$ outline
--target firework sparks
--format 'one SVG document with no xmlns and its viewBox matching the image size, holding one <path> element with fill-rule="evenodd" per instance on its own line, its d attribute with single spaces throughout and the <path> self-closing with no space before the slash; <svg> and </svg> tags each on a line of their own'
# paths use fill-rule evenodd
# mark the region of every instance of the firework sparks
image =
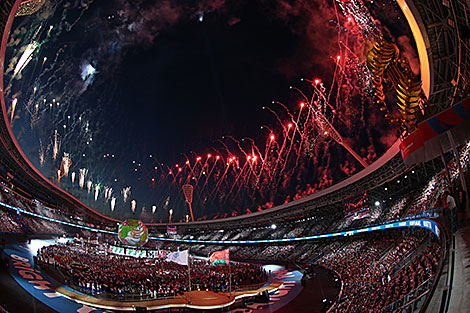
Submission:
<svg viewBox="0 0 470 313">
<path fill-rule="evenodd" d="M 53 156 L 52 154 L 53 160 L 56 160 L 57 156 L 59 152 L 61 143 L 60 140 L 57 130 L 54 131 L 53 140 L 53 149 L 52 147 Z"/>
<path fill-rule="evenodd" d="M 99 184 L 95 184 L 94 187 L 94 198 L 96 202 L 98 199 L 100 189 L 100 185 Z"/>
<path fill-rule="evenodd" d="M 68 176 L 70 168 L 72 164 L 71 157 L 70 159 L 70 154 L 64 152 L 64 153 L 61 164 L 61 169 L 63 170 L 63 174 L 64 176 Z"/>
<path fill-rule="evenodd" d="M 18 76 L 21 72 L 28 64 L 32 59 L 32 56 L 35 51 L 39 46 L 39 44 L 37 41 L 33 41 L 33 42 L 29 44 L 25 47 L 24 51 L 17 64 L 14 70 L 13 77 L 14 78 Z"/>
<path fill-rule="evenodd" d="M 87 188 L 88 194 L 90 193 L 92 188 L 93 184 L 91 180 L 88 180 L 87 183 Z"/>
<path fill-rule="evenodd" d="M 40 166 L 43 167 L 45 160 L 45 154 L 44 147 L 42 143 L 42 141 L 40 141 L 39 150 L 39 158 Z"/>
<path fill-rule="evenodd" d="M 110 203 L 111 212 L 112 211 L 114 211 L 116 204 L 116 198 L 114 197 L 112 197 Z"/>
<path fill-rule="evenodd" d="M 132 187 L 128 186 L 124 188 L 123 188 L 121 192 L 121 193 L 123 197 L 123 202 L 127 202 L 127 201 L 131 194 L 131 188 Z"/>
<path fill-rule="evenodd" d="M 88 173 L 88 169 L 84 168 L 83 168 L 79 170 L 79 186 L 82 190 L 84 188 L 85 180 L 86 177 Z"/>
<path fill-rule="evenodd" d="M 173 209 L 169 209 L 168 213 L 169 211 L 169 222 L 171 223 L 173 213 Z"/>
<path fill-rule="evenodd" d="M 108 186 L 104 186 L 104 196 L 107 201 L 111 198 L 113 190 L 113 188 Z"/>
<path fill-rule="evenodd" d="M 17 98 L 14 98 L 12 102 L 11 108 L 11 112 L 10 123 L 12 123 L 14 116 L 15 111 L 18 100 Z"/>
</svg>

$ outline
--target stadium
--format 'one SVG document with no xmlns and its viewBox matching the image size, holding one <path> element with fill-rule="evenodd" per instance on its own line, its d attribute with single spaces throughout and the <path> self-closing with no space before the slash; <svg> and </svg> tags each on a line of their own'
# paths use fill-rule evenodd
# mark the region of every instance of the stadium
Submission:
<svg viewBox="0 0 470 313">
<path fill-rule="evenodd" d="M 259 0 L 259 9 L 270 12 L 266 23 L 257 19 L 256 27 L 268 29 L 300 23 L 306 19 L 287 19 L 284 13 L 296 11 L 296 17 L 324 10 L 336 16 L 336 21 L 326 19 L 340 50 L 314 64 L 327 63 L 325 77 L 334 81 L 330 89 L 316 76 L 301 80 L 309 89 L 292 86 L 295 109 L 276 101 L 265 107 L 274 122 L 260 126 L 265 140 L 225 135 L 203 154 L 189 152 L 170 166 L 139 150 L 155 163 L 133 160 L 129 170 L 136 184 L 120 184 L 125 167 L 119 159 L 117 145 L 101 126 L 102 136 L 113 143 L 96 147 L 99 132 L 92 132 L 94 114 L 112 93 L 125 99 L 117 79 L 111 89 L 92 86 L 115 80 L 111 73 L 124 63 L 134 47 L 148 49 L 151 41 L 167 47 L 170 56 L 179 54 L 172 39 L 199 27 L 204 32 L 203 43 L 213 81 L 224 81 L 216 42 L 248 24 L 249 14 L 235 13 L 230 1 L 197 1 L 179 6 L 170 1 L 156 3 L 116 1 L 123 8 L 95 7 L 93 1 L 4 0 L 0 5 L 0 60 L 2 117 L 0 121 L 0 233 L 1 247 L 0 312 L 350 312 L 470 312 L 468 254 L 470 234 L 469 221 L 470 108 L 469 87 L 470 6 L 466 1 L 410 0 L 385 1 L 333 0 L 330 7 L 314 1 L 279 1 L 280 11 Z M 360 115 L 361 128 L 343 121 L 353 102 L 366 98 L 363 108 L 348 116 Z M 352 132 L 372 128 L 365 137 L 393 138 L 375 149 L 373 144 L 361 146 L 363 134 Z M 84 112 L 78 100 L 102 92 L 103 96 L 82 114 L 75 114 L 72 107 Z M 209 29 L 223 15 L 226 32 L 212 42 Z M 101 29 L 99 49 L 80 48 L 77 42 L 95 42 L 94 28 Z M 402 28 L 393 24 L 407 25 L 406 36 L 412 36 L 414 56 L 400 38 Z M 247 61 L 248 66 L 232 65 L 249 74 L 256 66 Z M 235 39 L 227 45 L 238 53 Z M 150 41 L 139 41 L 149 34 L 154 33 Z M 114 111 L 108 118 L 121 121 Z M 366 127 L 372 117 L 379 122 Z M 166 118 L 183 123 L 179 116 Z M 252 119 L 245 111 L 240 119 Z M 291 31 L 299 38 L 308 34 Z M 296 5 L 309 11 L 298 13 Z"/>
</svg>

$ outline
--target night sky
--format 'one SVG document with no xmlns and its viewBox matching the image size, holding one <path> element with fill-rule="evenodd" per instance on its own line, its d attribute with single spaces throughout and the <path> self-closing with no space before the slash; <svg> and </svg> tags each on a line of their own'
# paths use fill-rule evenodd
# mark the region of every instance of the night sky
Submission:
<svg viewBox="0 0 470 313">
<path fill-rule="evenodd" d="M 21 146 L 33 164 L 54 182 L 97 210 L 114 217 L 138 216 L 147 221 L 168 221 L 168 209 L 174 209 L 174 222 L 188 213 L 181 190 L 182 184 L 189 183 L 195 187 L 193 204 L 196 218 L 243 214 L 260 210 L 322 189 L 357 172 L 362 166 L 324 133 L 324 128 L 298 106 L 303 96 L 288 86 L 296 87 L 321 105 L 323 113 L 351 146 L 369 163 L 382 154 L 396 138 L 396 132 L 374 106 L 365 61 L 367 50 L 378 34 L 398 43 L 415 69 L 417 62 L 410 33 L 396 5 L 381 1 L 366 4 L 360 1 L 216 1 L 119 1 L 48 1 L 35 15 L 15 18 L 6 55 L 4 83 L 8 113 L 12 114 L 15 98 L 12 127 Z M 33 43 L 37 43 L 29 61 L 17 72 L 19 60 Z M 68 175 L 64 175 L 64 152 L 71 161 Z M 79 169 L 86 169 L 83 188 L 78 185 Z M 301 82 L 301 78 L 322 79 L 319 85 Z M 124 202 L 122 189 L 131 186 L 129 199 Z M 330 105 L 322 102 L 319 92 L 328 97 Z M 298 123 L 297 134 L 286 125 Z M 131 211 L 131 199 L 136 201 L 135 212 Z M 284 106 L 272 104 L 273 100 L 282 102 Z M 72 171 L 76 176 L 72 184 Z"/>
</svg>

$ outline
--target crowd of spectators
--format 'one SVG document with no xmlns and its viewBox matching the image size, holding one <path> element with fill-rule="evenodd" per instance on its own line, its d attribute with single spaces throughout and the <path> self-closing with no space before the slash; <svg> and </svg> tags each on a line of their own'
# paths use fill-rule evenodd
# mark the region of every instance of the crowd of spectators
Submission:
<svg viewBox="0 0 470 313">
<path fill-rule="evenodd" d="M 430 282 L 436 273 L 441 257 L 440 247 L 433 235 L 422 229 L 412 230 L 404 230 L 396 229 L 382 232 L 305 242 L 299 242 L 294 245 L 257 245 L 238 247 L 230 247 L 233 258 L 248 260 L 257 260 L 302 263 L 314 263 L 331 269 L 337 272 L 343 281 L 343 292 L 335 312 L 380 312 L 387 306 L 400 299 L 426 281 Z M 193 249 L 203 254 L 207 252 L 210 246 L 199 245 Z"/>
<path fill-rule="evenodd" d="M 23 210 L 43 216 L 74 224 L 103 229 L 114 232 L 117 226 L 115 222 L 104 223 L 95 219 L 91 214 L 86 216 L 78 211 L 72 206 L 55 206 L 39 201 L 21 189 L 7 182 L 0 176 L 0 201 Z M 25 221 L 23 225 L 19 225 L 23 232 L 31 232 L 63 234 L 65 231 L 64 227 L 54 223 L 49 223 L 27 214 L 22 214 L 22 221 Z M 50 224 L 45 227 L 41 224 Z"/>
<path fill-rule="evenodd" d="M 11 215 L 11 212 L 7 211 L 6 212 L 3 208 L 1 209 L 0 210 L 0 232 L 2 232 L 21 233 L 22 231 L 21 227 L 15 220 Z"/>
<path fill-rule="evenodd" d="M 188 290 L 188 267 L 173 262 L 169 262 L 162 258 L 149 259 L 107 254 L 91 246 L 85 246 L 81 244 L 58 244 L 44 247 L 38 252 L 37 262 L 43 266 L 47 265 L 57 267 L 70 276 L 70 282 L 82 291 L 94 294 L 103 293 L 123 296 L 127 295 L 146 294 L 154 297 L 170 295 Z M 190 274 L 191 278 L 192 289 L 219 291 L 228 291 L 230 282 L 230 272 L 232 288 L 234 289 L 240 286 L 263 282 L 267 279 L 266 273 L 260 266 L 242 263 L 234 263 L 230 266 L 211 266 L 207 260 L 197 259 L 192 259 Z"/>
<path fill-rule="evenodd" d="M 421 284 L 433 277 L 438 268 L 440 259 L 440 247 L 436 242 L 432 242 L 421 254 L 415 254 L 419 240 L 417 236 L 407 235 L 399 240 L 395 238 L 378 238 L 351 242 L 334 253 L 329 254 L 317 261 L 320 264 L 337 271 L 343 280 L 343 293 L 334 312 L 382 312 L 384 308 L 411 292 Z"/>
</svg>

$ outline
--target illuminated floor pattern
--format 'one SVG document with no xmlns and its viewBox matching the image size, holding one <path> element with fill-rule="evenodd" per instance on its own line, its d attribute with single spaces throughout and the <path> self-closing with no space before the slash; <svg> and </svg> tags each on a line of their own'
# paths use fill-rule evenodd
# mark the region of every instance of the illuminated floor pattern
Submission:
<svg viewBox="0 0 470 313">
<path fill-rule="evenodd" d="M 270 281 L 282 281 L 283 285 L 276 291 L 270 294 L 270 302 L 266 303 L 257 303 L 247 304 L 245 308 L 239 308 L 229 311 L 232 313 L 262 313 L 275 312 L 286 305 L 296 297 L 298 296 L 302 289 L 301 282 L 302 274 L 298 271 L 290 271 L 281 266 L 275 265 L 269 265 L 265 266 L 266 271 L 271 271 Z"/>
<path fill-rule="evenodd" d="M 41 246 L 51 244 L 56 240 L 32 240 L 30 244 L 23 244 L 7 245 L 3 251 L 10 259 L 9 268 L 9 272 L 18 284 L 38 300 L 58 312 L 62 312 L 66 313 L 71 312 L 86 313 L 91 312 L 96 313 L 104 311 L 95 309 L 85 305 L 78 303 L 63 296 L 54 291 L 53 288 L 60 285 L 56 282 L 33 263 L 33 255 Z"/>
</svg>

